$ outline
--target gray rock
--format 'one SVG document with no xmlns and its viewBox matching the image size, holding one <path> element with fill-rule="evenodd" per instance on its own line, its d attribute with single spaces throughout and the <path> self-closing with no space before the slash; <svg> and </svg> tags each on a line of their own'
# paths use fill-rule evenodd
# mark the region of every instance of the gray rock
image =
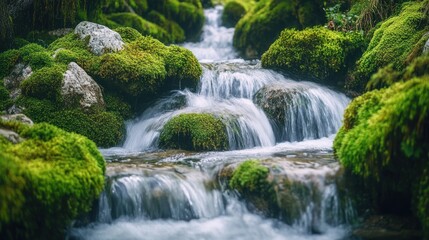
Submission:
<svg viewBox="0 0 429 240">
<path fill-rule="evenodd" d="M 15 132 L 10 130 L 0 128 L 0 136 L 2 136 L 6 138 L 9 141 L 14 144 L 16 144 L 24 140 Z"/>
<path fill-rule="evenodd" d="M 13 105 L 8 109 L 7 108 L 7 112 L 6 110 L 7 114 L 19 114 L 23 113 L 24 107 L 20 106 L 18 106 L 15 104 Z"/>
<path fill-rule="evenodd" d="M 74 33 L 79 35 L 81 39 L 86 38 L 88 35 L 90 38 L 88 45 L 93 53 L 97 55 L 101 55 L 105 53 L 119 51 L 123 49 L 124 43 L 120 35 L 116 32 L 102 25 L 97 24 L 91 22 L 83 21 L 76 26 Z"/>
<path fill-rule="evenodd" d="M 104 107 L 104 102 L 102 94 L 101 89 L 97 83 L 77 64 L 75 62 L 71 62 L 68 66 L 68 70 L 64 74 L 63 84 L 62 89 L 62 94 L 66 102 L 69 101 L 68 104 L 73 104 L 76 99 L 79 99 L 80 106 L 84 109 L 90 108 L 96 106 L 100 107 Z"/>
<path fill-rule="evenodd" d="M 25 124 L 32 125 L 33 125 L 33 121 L 25 115 L 23 114 L 11 114 L 7 115 L 4 115 L 0 116 L 0 118 L 6 121 L 17 121 Z"/>
<path fill-rule="evenodd" d="M 73 30 L 72 28 L 61 28 L 59 29 L 53 30 L 48 32 L 48 34 L 52 36 L 61 37 L 66 35 L 74 31 Z"/>
<path fill-rule="evenodd" d="M 16 99 L 20 96 L 21 92 L 20 88 L 19 87 L 21 83 L 22 82 L 29 77 L 30 77 L 33 72 L 32 71 L 31 67 L 22 63 L 17 63 L 19 64 L 15 65 L 10 75 L 4 78 L 4 85 L 10 92 L 10 97 L 15 100 Z"/>
</svg>

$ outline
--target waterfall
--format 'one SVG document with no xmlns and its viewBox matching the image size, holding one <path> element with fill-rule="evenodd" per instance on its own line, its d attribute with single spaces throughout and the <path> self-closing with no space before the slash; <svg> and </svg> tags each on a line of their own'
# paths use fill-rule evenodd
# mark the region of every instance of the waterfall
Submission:
<svg viewBox="0 0 429 240">
<path fill-rule="evenodd" d="M 262 69 L 258 60 L 250 61 L 238 59 L 232 44 L 234 28 L 222 28 L 220 18 L 223 8 L 219 6 L 205 10 L 206 22 L 200 42 L 183 44 L 200 60 L 203 72 L 197 92 L 185 90 L 172 92 L 170 96 L 161 99 L 135 119 L 128 121 L 126 138 L 122 148 L 105 149 L 101 152 L 112 162 L 108 164 L 105 190 L 94 207 L 88 225 L 72 228 L 69 232 L 70 239 L 185 239 L 190 240 L 208 239 L 212 240 L 235 239 L 257 240 L 264 239 L 288 240 L 323 239 L 344 239 L 347 235 L 347 227 L 343 227 L 355 214 L 347 198 L 340 196 L 336 180 L 340 164 L 333 158 L 332 149 L 333 136 L 341 126 L 342 114 L 349 100 L 345 95 L 318 84 L 290 79 L 272 70 Z M 186 113 L 211 113 L 226 125 L 230 150 L 221 152 L 204 152 L 200 153 L 157 151 L 160 133 L 167 122 L 174 117 Z M 276 183 L 277 202 L 284 208 L 291 207 L 291 211 L 282 211 L 278 219 L 268 218 L 255 209 L 233 189 L 229 188 L 221 172 L 229 167 L 234 167 L 248 159 L 257 159 L 270 169 L 270 180 Z"/>
</svg>

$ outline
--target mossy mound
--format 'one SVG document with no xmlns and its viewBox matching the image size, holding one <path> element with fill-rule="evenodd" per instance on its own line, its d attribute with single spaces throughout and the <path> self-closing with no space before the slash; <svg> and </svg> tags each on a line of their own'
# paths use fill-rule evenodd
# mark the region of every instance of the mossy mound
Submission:
<svg viewBox="0 0 429 240">
<path fill-rule="evenodd" d="M 383 22 L 375 32 L 367 49 L 357 63 L 357 69 L 346 86 L 350 90 L 357 92 L 364 92 L 366 85 L 370 79 L 371 75 L 375 73 L 381 68 L 391 64 L 391 68 L 400 71 L 404 69 L 408 62 L 410 62 L 417 52 L 421 52 L 422 44 L 418 44 L 429 37 L 424 35 L 429 30 L 428 26 L 429 18 L 425 11 L 425 1 L 411 1 L 404 4 L 399 15 L 394 16 Z"/>
<path fill-rule="evenodd" d="M 29 126 L 11 122 L 0 121 L 0 128 L 13 130 L 25 140 L 14 145 L 0 135 L 0 200 L 0 236 L 4 239 L 59 239 L 64 238 L 65 232 L 71 221 L 79 215 L 89 211 L 93 203 L 98 197 L 104 186 L 104 179 L 105 163 L 95 144 L 83 136 L 66 132 L 48 124 L 37 124 Z"/>
<path fill-rule="evenodd" d="M 262 59 L 262 66 L 266 68 L 278 69 L 302 75 L 309 75 L 323 81 L 329 80 L 333 84 L 346 75 L 347 67 L 353 65 L 357 57 L 362 51 L 363 45 L 363 37 L 357 33 L 344 33 L 329 30 L 323 27 L 314 27 L 300 31 L 292 29 L 283 30 L 280 36 L 270 47 L 268 51 L 263 54 Z"/>
<path fill-rule="evenodd" d="M 222 19 L 222 24 L 227 27 L 234 27 L 241 18 L 253 7 L 254 3 L 253 1 L 237 0 L 229 0 L 224 6 L 224 11 L 223 11 L 221 19 Z"/>
<path fill-rule="evenodd" d="M 202 69 L 197 60 L 189 50 L 176 46 L 171 46 L 167 47 L 157 40 L 150 37 L 142 37 L 126 45 L 124 50 L 119 52 L 106 54 L 94 60 L 89 71 L 106 86 L 112 89 L 119 90 L 129 98 L 144 96 L 147 99 L 153 97 L 162 92 L 179 88 L 177 86 L 195 88 L 202 73 Z"/>
<path fill-rule="evenodd" d="M 128 118 L 131 115 L 129 105 L 118 98 L 107 103 L 112 103 L 112 106 L 108 105 L 107 110 L 101 107 L 94 107 L 94 109 L 82 109 L 79 104 L 73 105 L 67 104 L 63 98 L 61 90 L 63 83 L 64 74 L 67 69 L 67 64 L 72 61 L 76 61 L 88 67 L 90 60 L 96 58 L 84 47 L 85 43 L 71 35 L 67 35 L 63 40 L 54 42 L 53 46 L 59 46 L 58 51 L 51 49 L 46 49 L 39 45 L 35 44 L 29 44 L 17 50 L 10 50 L 0 54 L 0 59 L 4 60 L 2 67 L 5 76 L 9 74 L 15 64 L 19 63 L 28 64 L 32 67 L 33 71 L 30 77 L 21 82 L 19 87 L 22 92 L 21 98 L 14 100 L 9 98 L 9 91 L 3 87 L 3 80 L 0 89 L 0 98 L 2 99 L 1 110 L 5 110 L 13 104 L 24 108 L 24 113 L 26 114 L 36 122 L 47 122 L 62 128 L 68 131 L 79 133 L 95 141 L 98 146 L 103 147 L 113 146 L 119 143 L 122 139 L 124 135 L 124 117 Z M 45 56 L 48 61 L 38 61 L 39 56 Z M 50 56 L 55 55 L 55 58 Z"/>
<path fill-rule="evenodd" d="M 261 0 L 237 23 L 234 35 L 233 43 L 235 47 L 248 57 L 257 57 L 267 50 L 279 35 L 282 30 L 286 28 L 302 28 L 324 23 L 325 21 L 325 15 L 323 11 L 323 7 L 324 1 L 316 0 L 304 0 L 306 1 L 290 0 L 281 1 L 273 0 Z"/>
<path fill-rule="evenodd" d="M 225 126 L 220 119 L 217 118 L 210 114 L 200 113 L 191 113 L 187 114 L 182 114 L 172 118 L 164 127 L 160 135 L 159 146 L 163 148 L 177 149 L 181 149 L 199 151 L 226 150 L 228 149 L 228 138 Z"/>
<path fill-rule="evenodd" d="M 333 145 L 336 155 L 344 167 L 352 172 L 365 183 L 366 192 L 370 192 L 375 207 L 380 213 L 407 214 L 413 213 L 419 217 L 427 234 L 429 227 L 427 207 L 429 187 L 427 174 L 429 167 L 429 77 L 426 75 L 419 78 L 414 78 L 405 82 L 395 84 L 388 88 L 369 92 L 353 100 L 344 113 L 344 124 L 337 135 Z"/>
</svg>

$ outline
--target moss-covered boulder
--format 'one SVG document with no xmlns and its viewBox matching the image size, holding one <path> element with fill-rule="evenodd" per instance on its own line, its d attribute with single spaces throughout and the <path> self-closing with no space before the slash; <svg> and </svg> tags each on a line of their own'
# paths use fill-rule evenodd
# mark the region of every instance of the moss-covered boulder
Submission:
<svg viewBox="0 0 429 240">
<path fill-rule="evenodd" d="M 0 135 L 0 235 L 2 239 L 59 239 L 64 238 L 65 232 L 72 220 L 79 215 L 89 211 L 93 203 L 98 197 L 104 186 L 104 179 L 105 163 L 95 144 L 83 136 L 66 132 L 48 124 L 36 124 L 32 126 L 23 125 L 16 122 L 5 122 L 0 119 L 0 128 L 15 132 L 20 136 L 21 142 L 13 144 Z"/>
<path fill-rule="evenodd" d="M 427 210 L 428 196 L 427 174 L 429 167 L 429 76 L 425 75 L 405 82 L 397 83 L 388 88 L 369 92 L 353 100 L 344 113 L 344 124 L 337 135 L 334 142 L 334 148 L 336 155 L 344 167 L 354 173 L 364 184 L 366 192 L 370 193 L 372 199 L 373 207 L 381 213 L 398 214 L 413 214 L 419 217 L 427 234 L 429 229 L 429 216 Z"/>
<path fill-rule="evenodd" d="M 262 55 L 275 40 L 283 29 L 288 28 L 302 28 L 325 23 L 325 15 L 323 9 L 325 1 L 315 0 L 304 0 L 306 1 L 290 0 L 281 1 L 273 0 L 259 0 L 256 5 L 237 23 L 233 41 L 234 46 L 239 50 L 247 57 L 258 57 Z"/>
<path fill-rule="evenodd" d="M 200 113 L 190 113 L 188 114 L 181 114 L 173 118 L 167 122 L 160 134 L 159 146 L 162 148 L 177 149 L 181 149 L 199 151 L 226 150 L 228 149 L 228 137 L 225 126 L 221 120 L 210 114 Z"/>
<path fill-rule="evenodd" d="M 251 10 L 251 9 L 255 3 L 253 1 L 239 0 L 230 0 L 225 3 L 224 8 L 221 19 L 222 19 L 222 24 L 227 27 L 234 27 L 237 23 L 247 12 Z"/>
<path fill-rule="evenodd" d="M 427 1 L 410 1 L 403 4 L 401 12 L 396 16 L 390 18 L 383 22 L 375 32 L 367 49 L 357 63 L 357 69 L 346 85 L 347 89 L 357 92 L 364 92 L 366 85 L 370 79 L 371 75 L 375 73 L 381 68 L 391 64 L 391 68 L 399 71 L 403 70 L 412 59 L 421 53 L 425 42 L 429 36 L 424 34 L 429 31 L 428 25 L 429 18 L 426 12 Z"/>
<path fill-rule="evenodd" d="M 363 42 L 363 37 L 357 33 L 345 33 L 333 31 L 323 27 L 314 27 L 300 31 L 293 29 L 287 29 L 283 31 L 279 37 L 262 56 L 262 66 L 266 68 L 270 68 L 282 70 L 288 72 L 311 77 L 325 81 L 327 81 L 333 85 L 342 80 L 346 74 L 348 67 L 353 66 L 355 61 L 361 53 L 364 46 Z"/>
<path fill-rule="evenodd" d="M 94 58 L 98 58 L 85 47 L 86 43 L 75 36 L 64 41 L 64 46 L 70 46 L 69 50 L 64 48 L 53 50 L 44 48 L 36 44 L 29 44 L 17 50 L 11 50 L 0 54 L 0 58 L 12 61 L 6 65 L 4 72 L 12 72 L 4 79 L 6 88 L 2 87 L 1 96 L 4 100 L 2 104 L 2 110 L 8 110 L 12 105 L 21 110 L 36 122 L 48 122 L 64 129 L 84 135 L 94 141 L 100 146 L 106 147 L 117 145 L 124 135 L 124 121 L 121 110 L 117 111 L 115 109 L 119 104 L 115 103 L 116 106 L 108 106 L 107 111 L 100 88 L 94 80 L 77 64 L 69 61 L 77 61 L 83 64 Z M 35 61 L 40 53 L 47 56 L 48 61 Z M 22 75 L 21 71 L 25 70 L 27 65 L 35 71 Z M 12 62 L 17 65 L 13 68 L 9 66 Z M 13 73 L 20 69 L 19 73 Z M 126 117 L 130 117 L 128 112 Z"/>
</svg>

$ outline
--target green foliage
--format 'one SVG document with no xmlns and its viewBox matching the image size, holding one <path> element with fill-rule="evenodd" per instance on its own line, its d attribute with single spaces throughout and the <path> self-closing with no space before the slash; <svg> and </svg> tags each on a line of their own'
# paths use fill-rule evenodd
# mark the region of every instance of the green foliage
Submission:
<svg viewBox="0 0 429 240">
<path fill-rule="evenodd" d="M 382 23 L 380 27 L 375 32 L 367 49 L 357 63 L 357 69 L 353 78 L 356 83 L 349 83 L 356 92 L 362 92 L 373 73 L 377 72 L 378 69 L 390 64 L 394 70 L 401 71 L 405 68 L 409 55 L 412 53 L 415 46 L 419 41 L 427 30 L 424 21 L 429 19 L 423 12 L 423 2 L 416 1 L 404 3 L 401 13 L 397 16 L 392 17 Z"/>
<path fill-rule="evenodd" d="M 385 213 L 406 212 L 416 211 L 425 229 L 429 229 L 427 210 L 420 205 L 427 202 L 428 194 L 427 176 L 429 157 L 429 79 L 426 75 L 419 78 L 414 78 L 405 82 L 399 82 L 386 89 L 369 92 L 355 99 L 346 110 L 344 118 L 344 125 L 334 141 L 334 147 L 336 155 L 344 166 L 366 182 L 367 192 L 371 192 L 376 208 Z"/>
<path fill-rule="evenodd" d="M 64 66 L 55 65 L 51 67 L 45 67 L 35 72 L 27 79 L 21 83 L 21 87 L 23 95 L 43 99 L 47 99 L 55 101 L 61 100 L 60 99 L 62 82 L 63 78 L 63 74 L 66 70 Z"/>
<path fill-rule="evenodd" d="M 239 165 L 234 171 L 230 180 L 229 185 L 232 189 L 235 189 L 241 193 L 259 194 L 263 194 L 268 189 L 270 184 L 267 179 L 269 173 L 269 169 L 261 164 L 258 160 L 247 160 Z"/>
<path fill-rule="evenodd" d="M 356 57 L 361 51 L 363 47 L 363 37 L 357 33 L 344 33 L 332 31 L 322 27 L 315 27 L 299 31 L 292 29 L 285 29 L 280 36 L 262 56 L 262 66 L 266 68 L 273 68 L 301 74 L 308 74 L 322 80 L 331 79 L 335 81 L 335 77 L 344 76 L 348 66 L 352 65 Z"/>
<path fill-rule="evenodd" d="M 90 210 L 93 202 L 99 195 L 103 189 L 104 181 L 105 162 L 94 143 L 79 135 L 69 133 L 47 124 L 37 124 L 32 127 L 19 124 L 0 122 L 0 127 L 10 129 L 21 135 L 25 140 L 17 144 L 8 143 L 4 138 L 0 137 L 0 196 L 2 200 L 0 204 L 0 235 L 8 239 L 16 238 L 23 239 L 51 239 L 62 238 L 66 229 L 74 218 L 81 214 Z"/>
<path fill-rule="evenodd" d="M 306 1 L 290 0 L 281 1 L 275 0 L 261 0 L 257 2 L 255 7 L 250 11 L 237 23 L 234 35 L 234 46 L 248 57 L 255 57 L 259 56 L 266 51 L 279 35 L 282 30 L 286 28 L 302 28 L 319 24 L 324 23 L 323 1 L 315 0 L 304 0 Z"/>
<path fill-rule="evenodd" d="M 13 68 L 18 62 L 20 56 L 20 52 L 17 50 L 14 49 L 10 50 L 0 53 L 0 79 L 2 79 L 7 76 L 9 75 Z"/>
<path fill-rule="evenodd" d="M 217 118 L 210 114 L 200 113 L 190 113 L 188 114 L 182 114 L 175 117 L 168 121 L 161 132 L 159 145 L 164 148 L 180 149 L 200 151 L 223 150 L 228 149 L 228 138 L 225 126 L 220 119 Z"/>
<path fill-rule="evenodd" d="M 358 18 L 359 17 L 352 12 L 342 12 L 341 9 L 341 4 L 337 4 L 333 6 L 325 8 L 324 9 L 326 13 L 326 17 L 328 21 L 328 25 L 324 26 L 332 30 L 341 31 L 352 31 L 356 30 L 356 22 Z"/>
</svg>

